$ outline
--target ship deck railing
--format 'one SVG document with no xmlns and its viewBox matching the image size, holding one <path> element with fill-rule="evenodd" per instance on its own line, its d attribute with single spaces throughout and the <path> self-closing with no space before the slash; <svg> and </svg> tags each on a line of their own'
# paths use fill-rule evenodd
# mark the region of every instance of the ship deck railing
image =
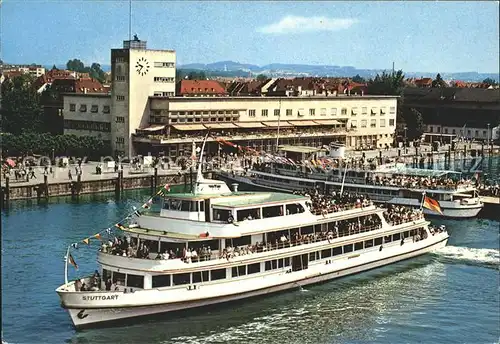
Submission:
<svg viewBox="0 0 500 344">
<path fill-rule="evenodd" d="M 238 256 L 254 254 L 289 248 L 302 245 L 332 240 L 343 237 L 347 237 L 352 235 L 374 231 L 382 228 L 382 224 L 367 226 L 350 230 L 341 230 L 337 233 L 332 229 L 315 233 L 303 234 L 301 240 L 297 241 L 291 240 L 288 237 L 286 241 L 281 241 L 281 238 L 277 238 L 274 243 L 271 242 L 261 243 L 253 245 L 229 246 L 222 250 L 212 250 L 210 254 L 199 252 L 194 260 L 193 258 L 187 259 L 182 257 L 178 257 L 165 259 L 154 259 L 158 252 L 150 253 L 148 258 L 141 258 L 126 256 L 123 257 L 135 259 L 164 262 L 171 260 L 180 260 L 186 263 L 195 263 L 209 261 L 214 261 L 222 259 L 229 259 Z M 422 217 L 413 217 L 409 219 L 395 221 L 389 224 L 393 226 L 414 222 L 424 218 Z M 111 255 L 122 256 L 121 254 L 115 254 L 108 252 L 104 252 L 99 248 L 100 253 Z M 234 252 L 238 252 L 238 255 L 234 255 Z"/>
</svg>

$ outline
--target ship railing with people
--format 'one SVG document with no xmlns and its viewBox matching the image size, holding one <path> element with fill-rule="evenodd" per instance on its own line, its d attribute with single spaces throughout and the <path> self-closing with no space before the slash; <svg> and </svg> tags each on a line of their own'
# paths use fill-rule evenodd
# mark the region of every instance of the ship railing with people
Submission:
<svg viewBox="0 0 500 344">
<path fill-rule="evenodd" d="M 338 238 L 343 238 L 359 234 L 370 232 L 381 229 L 383 226 L 382 222 L 371 225 L 361 225 L 356 221 L 344 223 L 339 220 L 340 226 L 318 232 L 300 235 L 293 238 L 292 230 L 284 230 L 276 232 L 273 239 L 256 243 L 252 245 L 231 245 L 233 239 L 226 239 L 227 243 L 223 249 L 218 248 L 213 250 L 209 248 L 208 244 L 204 245 L 197 249 L 189 246 L 187 242 L 181 243 L 176 243 L 178 248 L 182 246 L 182 250 L 177 249 L 177 251 L 165 249 L 158 251 L 155 247 L 155 252 L 148 252 L 144 254 L 139 253 L 145 245 L 138 246 L 129 245 L 127 249 L 115 249 L 104 244 L 99 250 L 99 256 L 106 260 L 106 256 L 110 256 L 117 259 L 126 258 L 129 266 L 133 261 L 145 268 L 153 268 L 159 266 L 162 268 L 182 269 L 184 265 L 180 263 L 201 263 L 209 261 L 213 262 L 222 259 L 229 259 L 240 256 L 245 256 L 250 254 L 267 253 L 278 250 L 303 245 L 322 242 L 329 242 Z M 414 216 L 396 221 L 395 220 L 391 226 L 395 228 L 400 225 L 412 222 L 416 223 L 420 220 L 424 220 L 424 216 Z M 209 240 L 219 240 L 217 239 L 209 238 Z M 159 244 L 164 243 L 160 240 Z"/>
</svg>

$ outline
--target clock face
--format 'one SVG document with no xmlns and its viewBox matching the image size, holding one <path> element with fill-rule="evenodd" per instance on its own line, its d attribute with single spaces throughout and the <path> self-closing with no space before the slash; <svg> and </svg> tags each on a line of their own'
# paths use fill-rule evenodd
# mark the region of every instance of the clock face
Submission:
<svg viewBox="0 0 500 344">
<path fill-rule="evenodd" d="M 143 76 L 147 74 L 149 70 L 149 62 L 143 57 L 141 57 L 137 62 L 135 67 L 138 74 L 142 76 Z"/>
</svg>

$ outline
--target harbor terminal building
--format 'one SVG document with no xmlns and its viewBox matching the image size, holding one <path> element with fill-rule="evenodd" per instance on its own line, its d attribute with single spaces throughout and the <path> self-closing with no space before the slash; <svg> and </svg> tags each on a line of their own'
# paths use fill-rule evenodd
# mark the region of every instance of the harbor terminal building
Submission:
<svg viewBox="0 0 500 344">
<path fill-rule="evenodd" d="M 207 144 L 207 153 L 212 154 L 219 149 L 218 139 L 259 150 L 270 151 L 276 149 L 276 144 L 320 146 L 335 142 L 342 143 L 351 149 L 385 148 L 393 144 L 396 125 L 397 96 L 375 96 L 360 94 L 302 92 L 292 94 L 249 96 L 229 96 L 217 90 L 220 84 L 212 80 L 202 80 L 196 81 L 182 80 L 176 83 L 176 51 L 147 49 L 146 42 L 135 39 L 123 42 L 123 48 L 111 50 L 112 83 L 110 94 L 86 93 L 64 95 L 64 133 L 80 136 L 93 136 L 101 138 L 110 148 L 112 154 L 118 156 L 133 156 L 137 154 L 163 155 L 173 157 L 190 154 L 193 142 L 201 143 L 208 129 L 211 134 Z M 273 78 L 265 86 L 272 86 Z"/>
</svg>

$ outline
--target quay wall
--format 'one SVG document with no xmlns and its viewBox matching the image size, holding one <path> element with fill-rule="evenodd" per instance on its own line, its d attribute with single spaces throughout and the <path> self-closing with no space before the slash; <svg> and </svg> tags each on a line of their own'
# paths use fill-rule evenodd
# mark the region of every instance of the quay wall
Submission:
<svg viewBox="0 0 500 344">
<path fill-rule="evenodd" d="M 150 188 L 152 194 L 164 184 L 177 185 L 189 185 L 196 177 L 196 173 L 192 171 L 192 177 L 188 172 L 181 175 L 176 174 L 158 175 L 146 175 L 128 176 L 124 177 L 120 174 L 116 177 L 94 180 L 82 180 L 58 182 L 45 182 L 37 184 L 23 185 L 18 185 L 14 184 L 2 186 L 2 192 L 1 197 L 2 205 L 8 206 L 8 202 L 13 200 L 42 199 L 51 197 L 70 196 L 77 196 L 85 194 L 90 194 L 108 192 L 116 192 L 119 196 L 124 190 L 145 189 Z M 208 172 L 204 172 L 204 177 L 211 178 L 212 173 Z"/>
</svg>

